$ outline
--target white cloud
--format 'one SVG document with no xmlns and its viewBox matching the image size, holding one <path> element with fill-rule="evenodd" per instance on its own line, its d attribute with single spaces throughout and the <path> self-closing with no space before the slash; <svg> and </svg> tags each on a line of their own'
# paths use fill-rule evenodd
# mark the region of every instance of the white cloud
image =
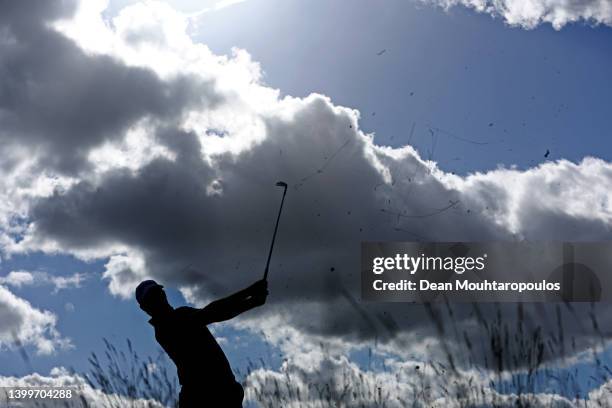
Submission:
<svg viewBox="0 0 612 408">
<path fill-rule="evenodd" d="M 0 276 L 0 284 L 16 287 L 18 288 L 22 286 L 31 285 L 34 283 L 34 277 L 32 273 L 27 271 L 11 271 L 5 276 Z"/>
<path fill-rule="evenodd" d="M 56 293 L 61 290 L 71 288 L 77 288 L 81 287 L 82 282 L 86 279 L 86 275 L 83 273 L 77 273 L 67 276 L 53 276 L 47 275 L 50 282 L 54 288 L 54 292 Z"/>
<path fill-rule="evenodd" d="M 402 408 L 407 406 L 440 408 L 479 407 L 506 407 L 527 406 L 536 408 L 553 407 L 561 408 L 609 406 L 611 399 L 605 385 L 589 394 L 592 399 L 575 404 L 563 396 L 551 393 L 524 392 L 520 395 L 500 393 L 490 386 L 495 377 L 487 378 L 480 372 L 459 372 L 454 374 L 435 362 L 402 362 L 387 360 L 383 368 L 371 369 L 359 367 L 345 356 L 322 353 L 307 353 L 298 359 L 292 358 L 284 361 L 279 369 L 259 368 L 249 374 L 246 381 L 246 398 L 263 406 L 273 406 L 315 408 L 331 406 L 345 406 Z"/>
<path fill-rule="evenodd" d="M 571 23 L 580 22 L 591 24 L 600 24 L 612 26 L 612 3 L 607 0 L 421 0 L 422 2 L 448 8 L 459 5 L 468 7 L 482 13 L 486 13 L 496 17 L 501 17 L 508 24 L 530 29 L 544 23 L 549 23 L 556 29 L 560 29 L 564 26 Z"/>
<path fill-rule="evenodd" d="M 588 397 L 590 405 L 594 406 L 603 407 L 610 407 L 612 404 L 612 380 L 608 380 L 599 387 L 588 393 Z"/>
<path fill-rule="evenodd" d="M 109 289 L 111 293 L 125 298 L 129 298 L 134 295 L 134 291 L 139 282 L 147 278 L 147 272 L 145 266 L 145 261 L 141 254 L 131 251 L 131 253 L 112 255 L 109 259 L 105 266 L 105 270 L 103 274 L 104 278 L 109 280 Z"/>
<path fill-rule="evenodd" d="M 90 386 L 85 378 L 77 374 L 72 374 L 62 367 L 56 367 L 51 370 L 50 374 L 46 376 L 35 373 L 22 377 L 0 376 L 0 387 L 6 387 L 0 390 L 0 404 L 9 404 L 23 408 L 32 408 L 41 406 L 42 401 L 45 407 L 54 408 L 64 407 L 69 408 L 79 408 L 96 407 L 107 408 L 122 406 L 127 406 L 135 408 L 164 408 L 162 404 L 154 400 L 134 399 L 111 393 L 105 393 Z M 25 399 L 15 404 L 15 400 L 9 400 L 8 387 L 16 388 L 25 387 L 32 389 L 44 387 L 58 387 L 71 390 L 75 395 L 70 399 Z"/>
<path fill-rule="evenodd" d="M 64 289 L 75 288 L 79 288 L 87 276 L 83 273 L 76 273 L 66 276 L 55 275 L 44 272 L 12 271 L 5 276 L 0 276 L 0 284 L 19 288 L 23 286 L 36 285 L 53 285 L 53 293 L 56 293 Z"/>
<path fill-rule="evenodd" d="M 35 308 L 27 301 L 16 296 L 3 286 L 0 285 L 0 346 L 9 347 L 24 345 L 29 345 L 34 346 L 38 354 L 48 354 L 53 352 L 57 349 L 70 347 L 70 341 L 60 336 L 56 329 L 57 318 L 53 313 Z"/>
<path fill-rule="evenodd" d="M 533 369 L 511 370 L 499 373 L 490 366 L 484 368 L 477 365 L 462 365 L 453 370 L 446 360 L 436 358 L 432 352 L 420 353 L 421 358 L 397 356 L 398 349 L 383 350 L 371 342 L 359 348 L 302 333 L 276 322 L 269 322 L 258 328 L 270 334 L 266 339 L 278 345 L 285 357 L 278 369 L 262 366 L 250 371 L 246 378 L 246 399 L 258 402 L 260 406 L 274 406 L 315 408 L 333 405 L 400 408 L 409 406 L 438 408 L 485 407 L 496 406 L 509 408 L 518 406 L 570 408 L 586 407 L 591 408 L 612 406 L 611 381 L 605 382 L 607 368 L 595 361 L 602 357 L 592 350 L 586 360 L 580 361 L 569 359 L 568 364 L 542 365 Z M 565 393 L 569 387 L 589 395 L 587 399 L 571 400 L 558 393 L 560 388 Z M 585 365 L 593 380 L 591 391 L 587 393 L 582 378 Z M 534 345 L 521 341 L 521 356 Z M 455 351 L 456 362 L 461 359 L 460 354 L 469 351 Z M 531 378 L 539 377 L 539 385 L 527 381 Z M 560 378 L 565 378 L 563 385 L 555 382 Z M 360 353 L 362 357 L 352 358 L 354 352 Z M 275 330 L 267 330 L 266 324 L 273 326 Z M 483 353 L 482 348 L 474 353 Z M 423 341 L 417 337 L 413 341 Z"/>
</svg>

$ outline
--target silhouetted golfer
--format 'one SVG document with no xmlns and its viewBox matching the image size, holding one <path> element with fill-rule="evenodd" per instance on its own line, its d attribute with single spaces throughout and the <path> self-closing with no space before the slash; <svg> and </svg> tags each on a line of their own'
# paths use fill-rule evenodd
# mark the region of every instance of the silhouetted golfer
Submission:
<svg viewBox="0 0 612 408">
<path fill-rule="evenodd" d="M 235 379 L 226 356 L 206 326 L 211 323 L 228 320 L 248 310 L 264 304 L 268 294 L 267 281 L 261 280 L 245 289 L 225 298 L 214 301 L 202 309 L 187 307 L 173 308 L 168 302 L 163 287 L 152 280 L 147 280 L 140 283 L 136 289 L 136 298 L 141 308 L 152 317 L 149 322 L 155 329 L 155 338 L 176 365 L 181 389 L 179 397 L 179 408 L 229 407 L 241 407 L 244 394 L 242 387 Z"/>
</svg>

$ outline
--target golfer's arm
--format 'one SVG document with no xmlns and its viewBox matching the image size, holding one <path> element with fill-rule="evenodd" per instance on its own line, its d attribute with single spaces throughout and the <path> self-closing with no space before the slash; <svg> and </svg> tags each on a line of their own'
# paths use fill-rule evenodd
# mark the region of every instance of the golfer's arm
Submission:
<svg viewBox="0 0 612 408">
<path fill-rule="evenodd" d="M 212 302 L 204 308 L 200 310 L 201 321 L 205 324 L 224 321 L 231 319 L 248 310 L 252 309 L 258 305 L 254 298 L 250 296 L 249 292 L 245 289 L 227 297 Z"/>
</svg>

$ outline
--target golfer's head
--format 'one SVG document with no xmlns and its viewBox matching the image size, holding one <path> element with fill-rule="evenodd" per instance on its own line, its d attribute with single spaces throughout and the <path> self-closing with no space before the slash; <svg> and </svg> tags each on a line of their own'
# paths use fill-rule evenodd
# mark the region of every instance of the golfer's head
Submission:
<svg viewBox="0 0 612 408">
<path fill-rule="evenodd" d="M 138 285 L 135 292 L 136 299 L 142 309 L 150 315 L 152 316 L 161 311 L 167 310 L 170 307 L 165 293 L 163 289 L 163 286 L 152 280 L 145 280 Z"/>
</svg>

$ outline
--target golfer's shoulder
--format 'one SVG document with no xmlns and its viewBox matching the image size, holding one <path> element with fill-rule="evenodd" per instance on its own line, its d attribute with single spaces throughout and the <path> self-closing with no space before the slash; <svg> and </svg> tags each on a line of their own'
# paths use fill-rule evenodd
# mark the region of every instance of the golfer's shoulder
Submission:
<svg viewBox="0 0 612 408">
<path fill-rule="evenodd" d="M 174 309 L 174 314 L 176 317 L 183 318 L 187 318 L 194 317 L 197 313 L 199 309 L 194 308 L 187 306 L 182 306 Z"/>
</svg>

